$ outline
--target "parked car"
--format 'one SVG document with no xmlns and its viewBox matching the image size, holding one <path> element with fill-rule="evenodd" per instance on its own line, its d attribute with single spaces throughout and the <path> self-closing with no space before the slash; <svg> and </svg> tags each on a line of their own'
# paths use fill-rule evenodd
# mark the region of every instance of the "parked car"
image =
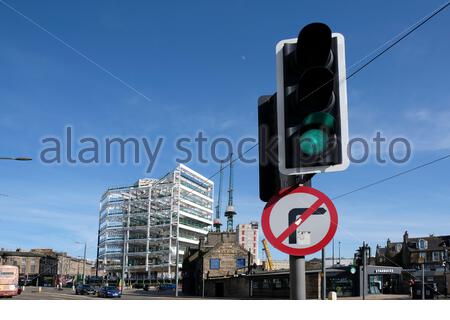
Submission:
<svg viewBox="0 0 450 320">
<path fill-rule="evenodd" d="M 174 290 L 176 289 L 176 285 L 174 284 L 170 284 L 170 283 L 168 284 L 160 284 L 159 287 L 160 290 Z"/>
<path fill-rule="evenodd" d="M 133 286 L 134 289 L 142 289 L 144 288 L 144 284 L 142 283 L 134 283 Z"/>
<path fill-rule="evenodd" d="M 90 295 L 90 294 L 94 295 L 95 293 L 95 289 L 89 285 L 87 284 L 79 284 L 76 286 L 75 293 L 77 295 Z"/>
<path fill-rule="evenodd" d="M 122 294 L 120 290 L 116 287 L 112 286 L 104 286 L 99 289 L 98 294 L 99 297 L 103 297 L 105 298 L 112 297 L 110 298 L 116 297 L 120 298 Z"/>
</svg>

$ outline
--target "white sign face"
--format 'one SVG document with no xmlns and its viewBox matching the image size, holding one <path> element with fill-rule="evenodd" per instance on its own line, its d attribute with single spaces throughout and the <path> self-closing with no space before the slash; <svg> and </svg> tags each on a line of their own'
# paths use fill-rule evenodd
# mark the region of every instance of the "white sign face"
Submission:
<svg viewBox="0 0 450 320">
<path fill-rule="evenodd" d="M 274 236 L 279 236 L 292 224 L 302 218 L 302 214 L 318 200 L 315 196 L 308 194 L 294 193 L 284 197 L 273 207 L 269 222 Z M 305 248 L 316 245 L 325 237 L 329 229 L 331 221 L 329 213 L 325 204 L 323 204 L 307 219 L 296 229 L 296 233 L 290 235 L 281 242 L 291 248 Z"/>
<path fill-rule="evenodd" d="M 297 255 L 309 254 L 318 251 L 331 241 L 337 228 L 337 215 L 336 210 L 330 199 L 317 190 L 307 187 L 300 187 L 290 193 L 280 197 L 277 201 L 267 205 L 263 212 L 262 227 L 268 241 L 276 248 L 286 253 Z"/>
</svg>

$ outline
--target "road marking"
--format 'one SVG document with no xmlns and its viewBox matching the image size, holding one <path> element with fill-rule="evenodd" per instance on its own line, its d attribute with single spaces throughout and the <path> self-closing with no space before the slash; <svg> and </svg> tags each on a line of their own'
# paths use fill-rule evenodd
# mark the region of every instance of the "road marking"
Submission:
<svg viewBox="0 0 450 320">
<path fill-rule="evenodd" d="M 79 296 L 74 294 L 61 293 L 53 292 L 41 292 L 43 293 L 39 293 L 39 295 L 47 295 L 55 297 L 61 297 L 59 298 L 78 300 L 91 299 L 95 299 L 95 297 L 84 295 Z"/>
</svg>

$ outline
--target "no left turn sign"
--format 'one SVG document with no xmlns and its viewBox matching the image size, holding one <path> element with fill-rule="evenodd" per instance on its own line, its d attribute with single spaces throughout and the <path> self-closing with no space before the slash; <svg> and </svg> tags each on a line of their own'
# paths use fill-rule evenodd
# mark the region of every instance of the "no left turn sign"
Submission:
<svg viewBox="0 0 450 320">
<path fill-rule="evenodd" d="M 319 251 L 331 241 L 337 229 L 338 221 L 337 211 L 331 200 L 323 193 L 313 188 L 304 186 L 301 186 L 294 189 L 288 189 L 282 190 L 279 194 L 269 201 L 264 209 L 262 217 L 262 228 L 266 238 L 271 244 L 275 248 L 285 253 L 296 256 L 304 256 Z"/>
</svg>

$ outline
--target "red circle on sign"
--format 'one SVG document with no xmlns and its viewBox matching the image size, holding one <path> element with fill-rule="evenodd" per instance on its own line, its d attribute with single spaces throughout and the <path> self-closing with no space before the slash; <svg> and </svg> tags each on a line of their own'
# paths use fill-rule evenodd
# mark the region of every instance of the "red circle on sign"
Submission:
<svg viewBox="0 0 450 320">
<path fill-rule="evenodd" d="M 338 220 L 337 210 L 331 200 L 324 194 L 318 190 L 310 187 L 301 186 L 294 189 L 288 188 L 282 190 L 267 203 L 263 211 L 262 218 L 262 227 L 265 237 L 273 247 L 285 253 L 295 256 L 303 256 L 317 252 L 326 246 L 333 238 L 337 230 Z M 313 246 L 305 248 L 294 248 L 287 245 L 283 244 L 284 239 L 280 241 L 277 238 L 273 233 L 270 227 L 270 217 L 273 207 L 277 204 L 279 200 L 288 195 L 295 193 L 304 193 L 313 195 L 324 204 L 325 204 L 330 215 L 330 225 L 327 233 L 323 239 Z"/>
</svg>

